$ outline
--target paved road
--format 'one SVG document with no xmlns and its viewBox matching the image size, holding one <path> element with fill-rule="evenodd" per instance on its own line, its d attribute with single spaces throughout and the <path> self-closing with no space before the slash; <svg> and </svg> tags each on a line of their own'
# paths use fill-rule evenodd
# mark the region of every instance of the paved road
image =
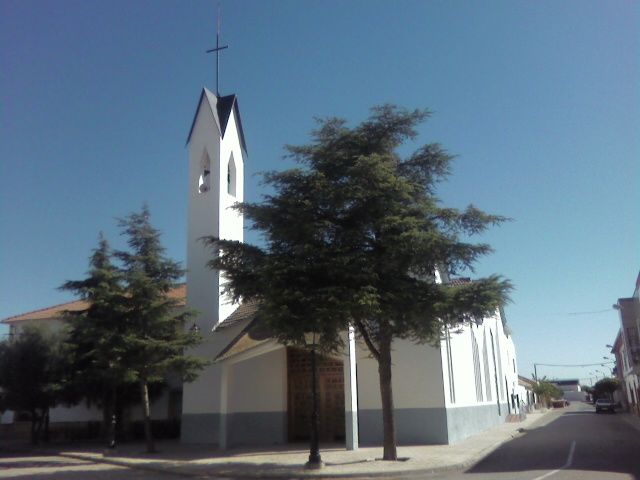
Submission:
<svg viewBox="0 0 640 480">
<path fill-rule="evenodd" d="M 424 479 L 465 480 L 640 480 L 640 428 L 634 427 L 620 414 L 595 414 L 592 406 L 576 403 L 568 409 L 550 413 L 522 435 L 499 448 L 477 465 L 465 472 L 425 476 Z M 0 458 L 0 479 L 5 478 L 47 480 L 167 480 L 181 478 L 172 474 L 164 474 L 104 464 L 99 464 L 55 456 L 14 455 Z"/>
<path fill-rule="evenodd" d="M 467 472 L 436 476 L 448 480 L 614 480 L 631 479 L 640 480 L 640 431 L 624 420 L 621 414 L 595 413 L 592 406 L 575 402 L 566 410 L 551 413 L 541 422 L 519 437 L 504 445 Z"/>
<path fill-rule="evenodd" d="M 175 480 L 183 477 L 130 469 L 113 465 L 99 464 L 56 456 L 14 455 L 0 457 L 0 479 L 41 480 L 157 480 Z"/>
</svg>

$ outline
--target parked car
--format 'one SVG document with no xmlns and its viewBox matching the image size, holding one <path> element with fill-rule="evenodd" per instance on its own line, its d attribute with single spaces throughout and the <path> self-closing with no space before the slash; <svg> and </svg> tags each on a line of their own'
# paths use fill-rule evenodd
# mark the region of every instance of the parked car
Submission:
<svg viewBox="0 0 640 480">
<path fill-rule="evenodd" d="M 608 411 L 612 413 L 615 413 L 615 405 L 611 400 L 602 398 L 596 401 L 595 406 L 596 409 L 596 413 L 600 413 L 600 411 Z"/>
</svg>

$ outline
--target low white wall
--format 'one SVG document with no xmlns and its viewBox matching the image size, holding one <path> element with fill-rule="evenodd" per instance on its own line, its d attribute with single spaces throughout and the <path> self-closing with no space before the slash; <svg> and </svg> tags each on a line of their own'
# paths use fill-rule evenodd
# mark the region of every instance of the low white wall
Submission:
<svg viewBox="0 0 640 480">
<path fill-rule="evenodd" d="M 203 369 L 196 380 L 183 386 L 183 414 L 192 414 L 215 413 L 220 412 L 220 400 L 219 387 L 221 379 L 221 364 L 213 364 Z M 190 350 L 189 354 L 211 360 L 237 336 L 244 324 L 240 324 L 232 327 L 214 332 L 205 332 L 205 341 L 197 347 Z"/>
<path fill-rule="evenodd" d="M 71 407 L 58 406 L 50 410 L 50 422 L 54 423 L 57 422 L 77 422 L 98 421 L 102 421 L 102 410 L 94 405 L 88 406 L 84 401 L 79 404 Z"/>
<path fill-rule="evenodd" d="M 286 351 L 284 347 L 279 349 L 231 366 L 229 371 L 228 400 L 228 413 L 247 412 L 287 412 L 287 362 Z"/>
</svg>

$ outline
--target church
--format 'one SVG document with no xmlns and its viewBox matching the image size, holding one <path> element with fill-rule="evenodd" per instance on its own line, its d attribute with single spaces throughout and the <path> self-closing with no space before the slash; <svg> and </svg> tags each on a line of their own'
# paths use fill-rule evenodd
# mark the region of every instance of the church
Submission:
<svg viewBox="0 0 640 480">
<path fill-rule="evenodd" d="M 204 337 L 204 342 L 191 352 L 212 362 L 193 383 L 173 385 L 152 404 L 152 417 L 179 423 L 181 442 L 205 444 L 221 449 L 237 446 L 284 444 L 308 440 L 311 421 L 311 366 L 309 350 L 280 345 L 256 322 L 257 304 L 233 304 L 223 293 L 224 276 L 207 268 L 211 253 L 200 240 L 204 235 L 243 242 L 243 216 L 231 205 L 243 201 L 245 165 L 248 159 L 238 99 L 235 95 L 220 96 L 204 88 L 200 93 L 187 139 L 188 157 L 186 193 L 188 197 L 187 270 L 186 284 L 176 288 L 170 294 L 198 313 L 194 323 L 185 328 L 197 328 Z M 503 312 L 500 308 L 492 316 L 481 321 L 444 330 L 438 347 L 397 339 L 393 345 L 393 387 L 397 440 L 399 445 L 450 444 L 505 422 L 510 416 L 519 415 L 521 394 L 518 379 L 515 346 Z M 317 369 L 321 442 L 342 443 L 348 449 L 357 449 L 359 445 L 381 445 L 383 432 L 381 401 L 377 363 L 352 331 L 344 331 L 345 350 L 321 359 Z M 82 300 L 19 315 L 2 320 L 15 335 L 27 322 L 45 322 L 55 330 L 62 328 L 61 312 L 87 308 Z M 59 406 L 51 411 L 51 423 L 85 424 L 100 421 L 101 413 L 96 406 L 79 405 L 72 407 Z M 435 275 L 434 281 L 448 283 L 471 281 Z M 0 423 L 15 423 L 16 416 L 6 411 Z M 129 414 L 132 420 L 140 418 L 139 407 Z"/>
<path fill-rule="evenodd" d="M 224 275 L 205 266 L 212 254 L 199 239 L 205 235 L 230 240 L 243 241 L 243 214 L 230 206 L 244 198 L 244 167 L 248 159 L 238 100 L 235 95 L 219 96 L 204 88 L 201 92 L 187 140 L 188 156 L 187 307 L 199 312 L 194 325 L 204 336 L 204 342 L 191 353 L 214 361 L 194 382 L 183 386 L 181 441 L 185 443 L 209 443 L 221 449 L 243 445 L 272 445 L 306 440 L 309 436 L 311 404 L 310 396 L 311 370 L 308 350 L 280 345 L 261 329 L 256 319 L 257 304 L 233 304 L 223 293 Z M 440 346 L 419 345 L 407 340 L 396 340 L 393 345 L 393 386 L 397 437 L 399 445 L 422 444 L 450 444 L 504 422 L 508 416 L 519 414 L 518 381 L 515 347 L 502 310 L 497 310 L 493 316 L 472 324 L 444 330 Z M 376 362 L 352 331 L 344 331 L 345 351 L 321 359 L 318 366 L 320 441 L 343 442 L 348 449 L 382 444 L 382 411 Z M 437 282 L 464 282 L 470 279 L 448 279 L 437 275 Z"/>
</svg>

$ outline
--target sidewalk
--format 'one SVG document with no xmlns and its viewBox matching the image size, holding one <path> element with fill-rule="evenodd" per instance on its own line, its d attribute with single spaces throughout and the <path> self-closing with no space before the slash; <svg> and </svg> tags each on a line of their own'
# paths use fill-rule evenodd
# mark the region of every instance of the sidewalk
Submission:
<svg viewBox="0 0 640 480">
<path fill-rule="evenodd" d="M 504 443 L 532 428 L 545 416 L 546 412 L 529 414 L 526 420 L 516 423 L 507 423 L 466 439 L 454 445 L 417 446 L 398 447 L 398 455 L 404 461 L 390 462 L 381 461 L 382 447 L 367 447 L 354 451 L 347 451 L 342 447 L 321 447 L 321 454 L 326 467 L 318 471 L 305 470 L 304 465 L 308 457 L 308 446 L 302 445 L 255 449 L 234 449 L 223 452 L 212 450 L 212 446 L 196 445 L 184 445 L 177 443 L 158 443 L 159 454 L 142 453 L 145 445 L 139 444 L 124 445 L 105 455 L 103 450 L 97 448 L 77 450 L 65 450 L 57 452 L 61 456 L 100 463 L 107 463 L 151 471 L 172 473 L 187 476 L 247 477 L 260 478 L 341 477 L 382 477 L 434 473 L 469 468 Z"/>
<path fill-rule="evenodd" d="M 631 426 L 637 430 L 640 431 L 640 416 L 637 415 L 633 413 L 625 412 L 621 412 L 620 415 L 623 420 Z"/>
</svg>

